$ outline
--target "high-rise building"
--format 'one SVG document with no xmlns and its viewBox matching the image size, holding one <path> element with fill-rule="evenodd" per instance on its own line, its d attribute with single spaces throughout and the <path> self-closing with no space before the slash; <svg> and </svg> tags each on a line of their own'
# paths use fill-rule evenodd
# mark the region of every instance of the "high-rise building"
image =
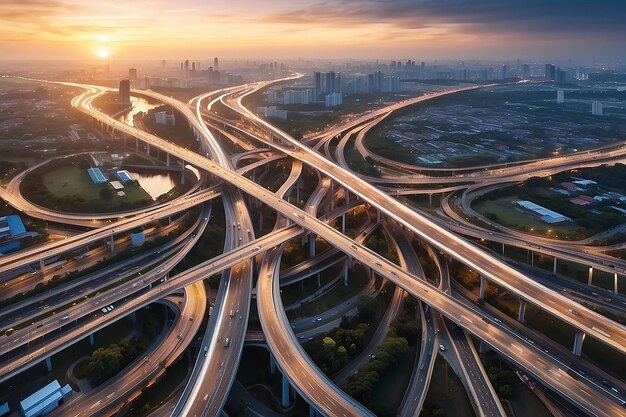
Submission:
<svg viewBox="0 0 626 417">
<path fill-rule="evenodd" d="M 165 68 L 166 66 L 166 60 L 162 60 L 161 64 L 162 68 Z"/>
<path fill-rule="evenodd" d="M 594 101 L 592 104 L 592 114 L 598 116 L 602 116 L 603 114 L 603 107 L 602 103 L 598 101 Z"/>
<path fill-rule="evenodd" d="M 130 80 L 126 79 L 120 81 L 119 85 L 118 96 L 118 101 L 122 104 L 130 104 Z"/>
<path fill-rule="evenodd" d="M 325 96 L 325 107 L 329 108 L 330 107 L 334 107 L 338 106 L 342 104 L 342 94 L 337 92 L 333 93 L 332 93 Z"/>
<path fill-rule="evenodd" d="M 322 89 L 321 84 L 321 74 L 319 71 L 315 71 L 314 74 L 314 90 L 313 88 L 314 101 L 319 101 L 321 98 Z"/>
<path fill-rule="evenodd" d="M 564 103 L 564 91 L 562 90 L 558 90 L 557 93 L 557 103 L 560 104 Z"/>
<path fill-rule="evenodd" d="M 305 90 L 288 90 L 284 92 L 283 97 L 283 104 L 286 105 L 302 104 L 306 105 L 311 103 L 313 94 L 311 89 L 307 89 Z"/>
<path fill-rule="evenodd" d="M 137 69 L 135 68 L 130 68 L 129 71 L 129 80 L 137 80 Z"/>
<path fill-rule="evenodd" d="M 219 69 L 219 62 L 218 57 L 215 57 L 213 61 L 214 61 L 213 67 L 215 71 L 218 71 Z"/>
<path fill-rule="evenodd" d="M 531 78 L 531 74 L 530 67 L 528 64 L 523 64 L 522 69 L 522 78 L 526 80 L 528 80 Z"/>
<path fill-rule="evenodd" d="M 556 69 L 555 65 L 551 64 L 545 64 L 545 79 L 548 80 L 554 81 L 556 77 Z"/>
<path fill-rule="evenodd" d="M 567 71 L 562 70 L 561 68 L 557 68 L 555 74 L 555 83 L 559 84 L 563 84 L 567 83 Z"/>
<path fill-rule="evenodd" d="M 504 80 L 508 78 L 509 78 L 509 69 L 508 65 L 504 64 L 502 67 L 501 78 Z"/>
</svg>

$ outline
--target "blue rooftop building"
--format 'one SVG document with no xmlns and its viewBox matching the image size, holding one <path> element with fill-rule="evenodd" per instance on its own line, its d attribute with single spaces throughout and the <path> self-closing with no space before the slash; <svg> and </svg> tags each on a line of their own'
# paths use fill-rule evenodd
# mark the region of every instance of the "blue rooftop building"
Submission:
<svg viewBox="0 0 626 417">
<path fill-rule="evenodd" d="M 65 387 L 61 387 L 58 381 L 56 379 L 20 402 L 20 409 L 24 417 L 30 417 L 43 416 L 56 408 L 71 394 L 72 390 L 68 383 Z"/>
<path fill-rule="evenodd" d="M 87 171 L 91 179 L 94 183 L 95 184 L 103 184 L 107 182 L 107 179 L 102 172 L 99 167 L 92 167 L 87 169 Z"/>
</svg>

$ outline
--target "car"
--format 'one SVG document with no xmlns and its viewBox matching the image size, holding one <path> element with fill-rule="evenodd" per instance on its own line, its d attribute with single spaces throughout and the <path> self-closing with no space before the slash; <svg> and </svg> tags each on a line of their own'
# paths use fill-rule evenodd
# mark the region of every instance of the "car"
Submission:
<svg viewBox="0 0 626 417">
<path fill-rule="evenodd" d="M 357 249 L 357 246 L 355 244 L 351 244 L 351 248 L 353 249 Z"/>
<path fill-rule="evenodd" d="M 104 307 L 101 309 L 102 313 L 107 313 L 108 311 L 106 307 Z"/>
<path fill-rule="evenodd" d="M 392 275 L 397 276 L 397 273 L 394 271 L 390 271 Z"/>
<path fill-rule="evenodd" d="M 568 312 L 569 312 L 574 315 L 577 316 L 579 316 L 579 313 L 577 311 L 570 308 L 569 310 L 568 308 Z"/>
<path fill-rule="evenodd" d="M 207 356 L 208 350 L 208 345 L 205 345 L 203 350 L 205 358 Z"/>
<path fill-rule="evenodd" d="M 111 305 L 107 307 L 107 311 L 113 311 L 114 307 L 115 306 Z"/>
<path fill-rule="evenodd" d="M 239 315 L 239 319 L 243 319 L 243 316 L 241 315 Z"/>
<path fill-rule="evenodd" d="M 498 323 L 501 323 L 501 320 L 498 318 L 494 318 L 494 321 Z"/>
<path fill-rule="evenodd" d="M 247 229 L 247 233 L 250 234 L 251 234 L 251 230 L 249 229 Z"/>
<path fill-rule="evenodd" d="M 229 316 L 232 317 L 234 317 L 235 313 L 234 310 L 230 310 Z"/>
<path fill-rule="evenodd" d="M 322 321 L 322 318 L 320 317 L 318 317 L 313 320 L 314 322 L 318 322 Z"/>
<path fill-rule="evenodd" d="M 67 320 L 70 318 L 68 317 L 70 316 L 66 315 L 62 317 L 62 320 Z"/>
<path fill-rule="evenodd" d="M 378 266 L 382 266 L 382 264 L 378 261 L 377 261 L 374 263 Z"/>
<path fill-rule="evenodd" d="M 230 344 L 230 338 L 226 337 L 228 338 L 225 338 L 224 345 L 225 348 L 228 348 Z"/>
<path fill-rule="evenodd" d="M 439 347 L 440 351 L 445 351 L 446 349 L 444 345 L 442 344 L 440 344 Z"/>
<path fill-rule="evenodd" d="M 482 317 L 482 319 L 486 324 L 490 324 L 490 322 L 486 317 Z"/>
</svg>

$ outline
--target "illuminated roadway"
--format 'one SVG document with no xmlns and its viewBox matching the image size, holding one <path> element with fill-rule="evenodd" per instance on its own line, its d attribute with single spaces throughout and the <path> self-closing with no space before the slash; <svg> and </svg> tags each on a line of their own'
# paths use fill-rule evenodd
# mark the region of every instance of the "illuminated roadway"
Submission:
<svg viewBox="0 0 626 417">
<path fill-rule="evenodd" d="M 224 170 L 203 158 L 166 143 L 159 143 L 158 138 L 141 135 L 140 139 L 147 140 L 163 149 L 219 176 L 281 211 L 283 215 L 313 231 L 347 253 L 374 268 L 380 273 L 388 277 L 419 298 L 426 298 L 419 290 L 431 291 L 426 302 L 450 316 L 459 324 L 464 320 L 454 313 L 459 307 L 445 295 L 440 295 L 437 290 L 417 281 L 409 275 L 362 247 L 353 248 L 350 240 L 330 229 L 284 201 L 277 201 L 261 187 Z M 492 328 L 486 329 L 479 323 L 465 324 L 474 333 L 514 360 L 524 365 L 529 371 L 540 375 L 543 380 L 554 385 L 561 385 L 562 389 L 571 399 L 590 411 L 602 415 L 614 415 L 620 412 L 615 404 L 598 404 L 592 401 L 594 391 L 589 392 L 587 387 L 578 381 L 571 381 L 566 384 L 557 384 L 564 375 L 547 363 L 539 352 L 535 352 L 532 347 L 522 347 L 493 339 L 500 334 Z M 393 208 L 395 205 L 394 200 L 387 201 L 381 193 L 368 189 L 368 185 L 359 183 L 357 179 L 338 169 L 338 173 L 331 172 L 337 167 L 322 161 L 316 161 L 313 165 L 344 185 L 355 182 L 350 188 L 353 193 L 357 185 L 356 193 L 379 209 L 392 217 L 397 215 L 380 204 L 384 202 Z M 435 229 L 433 235 L 440 239 L 448 238 L 453 246 L 457 245 L 462 247 L 455 250 L 448 250 L 445 246 L 442 250 L 451 252 L 465 262 L 482 272 L 482 268 L 475 267 L 471 259 L 464 259 L 464 254 L 468 253 L 484 261 L 489 268 L 483 272 L 496 282 L 495 271 L 516 277 L 516 272 L 491 259 L 474 248 L 468 248 L 466 243 L 446 232 Z M 613 339 L 605 337 L 587 325 L 586 331 L 621 350 L 624 344 L 613 340 L 622 340 L 624 330 L 609 323 L 604 323 L 607 332 L 611 332 Z M 541 290 L 543 298 L 554 298 L 553 294 Z M 418 215 L 407 209 L 408 213 L 401 212 L 411 219 Z M 556 302 L 571 305 L 568 301 L 557 298 Z M 553 313 L 564 315 L 554 307 L 549 307 Z M 598 317 L 591 317 L 588 321 L 594 322 Z M 501 331 L 503 338 L 508 339 L 505 333 Z M 115 128 L 124 131 L 124 126 Z M 541 300 L 537 300 L 537 305 L 542 305 Z M 583 310 L 586 317 L 590 312 Z M 408 221 L 398 220 L 407 225 Z M 409 222 L 407 227 L 414 228 Z M 418 216 L 415 220 L 424 220 Z M 569 318 L 569 322 L 578 322 Z"/>
</svg>

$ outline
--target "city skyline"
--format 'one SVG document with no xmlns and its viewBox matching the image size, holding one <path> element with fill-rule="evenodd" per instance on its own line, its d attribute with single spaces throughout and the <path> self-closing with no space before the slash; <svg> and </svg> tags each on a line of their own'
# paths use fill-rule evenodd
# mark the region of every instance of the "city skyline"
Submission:
<svg viewBox="0 0 626 417">
<path fill-rule="evenodd" d="M 0 47 L 4 60 L 78 60 L 101 59 L 121 60 L 146 59 L 177 59 L 183 56 L 219 56 L 225 59 L 338 59 L 394 59 L 408 57 L 422 57 L 429 60 L 474 59 L 575 60 L 604 63 L 622 63 L 625 59 L 621 43 L 626 36 L 625 26 L 626 8 L 618 1 L 603 0 L 592 4 L 578 0 L 543 3 L 536 0 L 499 2 L 488 0 L 409 1 L 405 0 L 380 1 L 374 0 L 289 1 L 279 0 L 260 4 L 247 0 L 223 4 L 193 0 L 178 1 L 175 5 L 165 1 L 110 2 L 65 0 L 44 1 L 40 0 L 19 1 L 9 0 L 0 4 L 0 22 L 4 29 L 0 39 Z"/>
</svg>

